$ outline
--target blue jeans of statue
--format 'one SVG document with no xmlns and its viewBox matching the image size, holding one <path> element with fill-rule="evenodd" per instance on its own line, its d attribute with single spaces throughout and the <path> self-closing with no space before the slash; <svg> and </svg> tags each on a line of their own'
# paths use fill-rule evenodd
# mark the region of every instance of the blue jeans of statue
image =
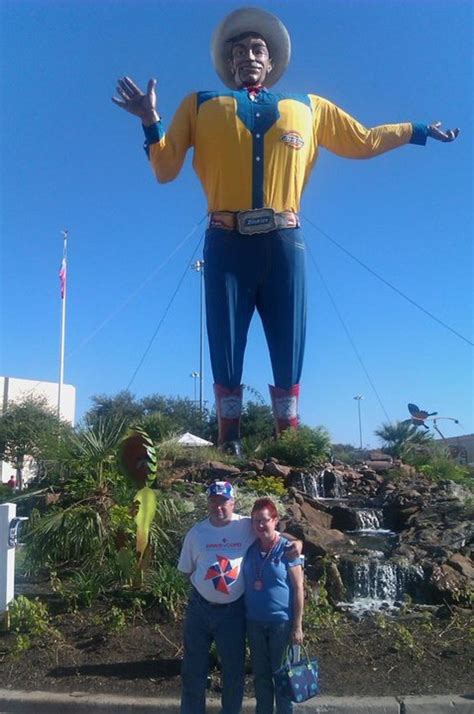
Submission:
<svg viewBox="0 0 474 714">
<path fill-rule="evenodd" d="M 197 591 L 193 591 L 188 604 L 184 629 L 184 656 L 182 666 L 182 683 L 181 714 L 205 714 L 205 699 L 211 642 L 215 642 L 221 664 L 222 680 L 222 705 L 221 714 L 239 714 L 241 710 L 244 686 L 245 634 L 245 611 L 243 598 L 228 605 L 213 605 L 200 596 Z"/>
<path fill-rule="evenodd" d="M 266 622 L 247 621 L 247 634 L 250 650 L 256 700 L 256 714 L 273 714 L 274 710 L 277 714 L 291 714 L 293 710 L 293 703 L 287 698 L 282 696 L 274 687 L 273 674 L 281 665 L 285 650 L 288 644 L 291 627 L 291 622 Z M 274 709 L 274 701 L 276 705 L 276 709 Z"/>
<path fill-rule="evenodd" d="M 204 264 L 207 323 L 211 363 L 215 383 L 231 389 L 240 386 L 248 331 L 255 308 L 260 315 L 269 349 L 275 385 L 286 390 L 299 383 L 303 364 L 306 324 L 305 246 L 300 229 L 281 229 L 264 234 L 246 235 L 219 228 L 207 229 L 204 250 Z"/>
</svg>

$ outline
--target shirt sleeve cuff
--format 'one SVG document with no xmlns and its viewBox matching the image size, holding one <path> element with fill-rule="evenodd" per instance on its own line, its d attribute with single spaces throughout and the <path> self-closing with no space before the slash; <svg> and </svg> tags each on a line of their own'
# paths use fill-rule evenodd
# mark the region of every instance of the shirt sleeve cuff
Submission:
<svg viewBox="0 0 474 714">
<path fill-rule="evenodd" d="M 426 145 L 427 139 L 429 135 L 429 130 L 427 125 L 419 123 L 412 123 L 412 135 L 409 143 L 419 145 Z"/>
<path fill-rule="evenodd" d="M 164 131 L 160 120 L 151 125 L 147 126 L 142 125 L 143 130 L 145 135 L 146 143 L 149 145 L 156 143 L 160 141 L 164 135 Z"/>
<path fill-rule="evenodd" d="M 141 125 L 145 135 L 145 141 L 143 147 L 148 158 L 149 156 L 149 149 L 150 145 L 160 142 L 164 135 L 164 130 L 160 120 L 151 125 L 147 126 Z"/>
</svg>

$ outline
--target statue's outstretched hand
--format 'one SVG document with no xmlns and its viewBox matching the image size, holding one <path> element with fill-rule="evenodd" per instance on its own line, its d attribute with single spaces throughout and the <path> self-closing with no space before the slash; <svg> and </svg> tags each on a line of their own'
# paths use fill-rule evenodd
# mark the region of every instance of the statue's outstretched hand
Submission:
<svg viewBox="0 0 474 714">
<path fill-rule="evenodd" d="M 456 139 L 460 132 L 459 128 L 454 129 L 442 130 L 441 127 L 441 122 L 432 122 L 428 127 L 429 136 L 434 139 L 444 142 L 451 142 Z"/>
<path fill-rule="evenodd" d="M 116 91 L 119 97 L 112 97 L 112 101 L 118 106 L 141 119 L 144 125 L 152 124 L 159 119 L 156 109 L 156 94 L 155 90 L 156 84 L 156 79 L 149 79 L 146 94 L 137 86 L 130 77 L 118 78 Z"/>
</svg>

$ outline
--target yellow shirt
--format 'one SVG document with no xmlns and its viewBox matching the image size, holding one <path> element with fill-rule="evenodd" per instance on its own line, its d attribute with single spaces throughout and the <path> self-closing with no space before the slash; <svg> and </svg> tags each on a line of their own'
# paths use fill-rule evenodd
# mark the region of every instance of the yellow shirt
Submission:
<svg viewBox="0 0 474 714">
<path fill-rule="evenodd" d="M 245 88 L 238 91 L 192 93 L 184 99 L 173 118 L 169 130 L 165 133 L 160 122 L 145 129 L 147 149 L 152 167 L 159 182 L 172 181 L 179 173 L 188 149 L 193 146 L 193 166 L 201 182 L 208 201 L 208 211 L 237 211 L 271 206 L 277 212 L 288 210 L 298 212 L 302 193 L 318 155 L 319 147 L 323 147 L 343 157 L 361 159 L 372 157 L 410 142 L 425 143 L 411 139 L 416 127 L 409 123 L 383 125 L 368 129 L 331 102 L 316 95 L 274 94 L 263 89 L 253 101 Z"/>
</svg>

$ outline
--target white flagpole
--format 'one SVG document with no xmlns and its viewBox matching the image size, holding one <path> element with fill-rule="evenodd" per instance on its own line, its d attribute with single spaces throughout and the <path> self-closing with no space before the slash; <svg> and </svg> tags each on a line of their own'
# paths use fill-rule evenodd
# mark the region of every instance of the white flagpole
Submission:
<svg viewBox="0 0 474 714">
<path fill-rule="evenodd" d="M 59 373 L 58 396 L 57 415 L 59 420 L 61 417 L 61 404 L 62 388 L 64 380 L 64 367 L 65 345 L 66 302 L 67 294 L 67 248 L 68 230 L 61 231 L 63 238 L 63 256 L 60 273 L 61 279 L 61 297 L 62 305 L 61 328 L 60 351 L 60 364 Z"/>
</svg>

